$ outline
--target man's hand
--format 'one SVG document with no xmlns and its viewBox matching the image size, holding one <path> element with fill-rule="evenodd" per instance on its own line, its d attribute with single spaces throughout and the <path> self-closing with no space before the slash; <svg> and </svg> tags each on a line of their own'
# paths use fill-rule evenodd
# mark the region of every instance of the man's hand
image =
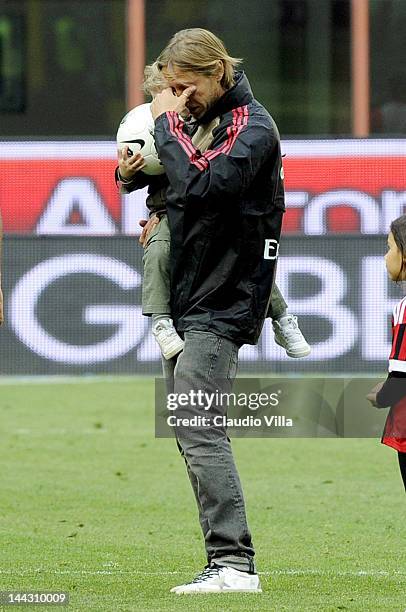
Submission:
<svg viewBox="0 0 406 612">
<path fill-rule="evenodd" d="M 139 223 L 143 229 L 141 235 L 139 239 L 140 244 L 145 248 L 149 236 L 151 232 L 156 226 L 160 222 L 159 216 L 153 215 L 147 220 L 140 220 Z"/>
<path fill-rule="evenodd" d="M 385 382 L 380 382 L 366 395 L 366 399 L 375 407 L 378 407 L 376 400 L 377 393 L 380 391 L 384 383 Z"/>
<path fill-rule="evenodd" d="M 140 152 L 133 155 L 129 155 L 129 148 L 127 145 L 122 149 L 118 149 L 118 160 L 119 170 L 120 176 L 124 179 L 128 179 L 135 175 L 135 173 L 141 170 L 145 167 L 144 159 Z"/>
<path fill-rule="evenodd" d="M 3 296 L 1 288 L 0 289 L 0 325 L 2 325 L 4 321 L 3 303 Z"/>
<path fill-rule="evenodd" d="M 186 105 L 191 94 L 196 90 L 196 86 L 193 85 L 186 88 L 179 97 L 175 95 L 170 87 L 164 89 L 159 95 L 158 93 L 151 104 L 151 112 L 154 120 L 162 114 L 168 111 L 174 111 L 181 115 L 189 114 L 188 110 Z"/>
</svg>

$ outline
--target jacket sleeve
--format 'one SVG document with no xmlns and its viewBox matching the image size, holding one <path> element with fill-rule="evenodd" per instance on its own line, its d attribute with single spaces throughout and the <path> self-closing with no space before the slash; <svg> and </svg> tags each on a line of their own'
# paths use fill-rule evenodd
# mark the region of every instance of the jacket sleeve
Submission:
<svg viewBox="0 0 406 612">
<path fill-rule="evenodd" d="M 276 131 L 254 117 L 249 117 L 245 106 L 245 110 L 237 109 L 233 111 L 233 120 L 225 125 L 220 124 L 212 147 L 203 154 L 195 148 L 182 120 L 176 112 L 172 111 L 160 115 L 155 122 L 155 140 L 157 149 L 172 188 L 186 202 L 209 197 L 213 199 L 232 198 L 241 193 L 249 186 L 263 163 L 280 144 Z"/>
<path fill-rule="evenodd" d="M 379 408 L 385 408 L 383 407 L 393 406 L 406 396 L 406 373 L 400 372 L 390 372 L 380 391 L 376 395 L 376 402 Z"/>
<path fill-rule="evenodd" d="M 115 170 L 115 181 L 116 185 L 119 189 L 120 193 L 127 194 L 150 185 L 150 177 L 141 171 L 136 173 L 131 180 L 123 182 L 119 174 L 119 167 L 117 166 Z"/>
</svg>

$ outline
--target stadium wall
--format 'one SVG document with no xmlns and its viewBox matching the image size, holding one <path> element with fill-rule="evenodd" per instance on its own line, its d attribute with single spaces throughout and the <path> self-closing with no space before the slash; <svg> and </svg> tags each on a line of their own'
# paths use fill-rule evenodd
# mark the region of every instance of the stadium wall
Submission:
<svg viewBox="0 0 406 612">
<path fill-rule="evenodd" d="M 141 315 L 140 298 L 142 251 L 136 237 L 139 233 L 138 220 L 146 215 L 144 190 L 124 197 L 119 195 L 113 179 L 116 151 L 113 142 L 35 141 L 0 143 L 0 164 L 3 178 L 0 188 L 0 203 L 5 229 L 3 277 L 7 323 L 1 332 L 0 372 L 4 374 L 121 373 L 160 373 L 159 354 L 150 333 L 149 320 Z M 403 213 L 406 203 L 406 140 L 393 140 L 341 140 L 283 141 L 287 204 L 277 281 L 289 304 L 290 311 L 300 317 L 301 326 L 313 348 L 311 356 L 305 360 L 290 360 L 274 342 L 270 322 L 266 322 L 258 347 L 245 346 L 241 352 L 241 372 L 380 372 L 385 369 L 389 348 L 391 311 L 402 290 L 387 281 L 383 261 L 386 242 L 385 234 L 392 219 Z M 24 172 L 15 173 L 16 160 L 24 165 Z"/>
<path fill-rule="evenodd" d="M 6 298 L 6 324 L 1 332 L 0 361 L 2 374 L 48 374 L 100 372 L 129 373 L 159 373 L 159 353 L 150 332 L 149 319 L 141 315 L 142 250 L 134 237 L 6 237 L 4 244 L 4 291 Z M 394 305 L 400 298 L 400 288 L 388 283 L 383 262 L 386 241 L 380 236 L 329 236 L 298 237 L 286 236 L 282 241 L 277 280 L 291 311 L 300 317 L 301 326 L 313 348 L 311 356 L 305 360 L 291 360 L 275 345 L 269 319 L 257 347 L 245 346 L 241 352 L 241 370 L 256 372 L 361 372 L 384 371 L 389 348 L 390 315 Z"/>
</svg>

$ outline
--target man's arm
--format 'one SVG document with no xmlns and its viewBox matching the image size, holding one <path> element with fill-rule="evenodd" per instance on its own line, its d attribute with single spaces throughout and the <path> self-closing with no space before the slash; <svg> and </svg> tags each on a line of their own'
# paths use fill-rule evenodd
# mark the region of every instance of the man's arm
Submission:
<svg viewBox="0 0 406 612">
<path fill-rule="evenodd" d="M 248 105 L 241 106 L 232 110 L 229 121 L 220 123 L 212 148 L 202 154 L 194 145 L 186 129 L 182 116 L 186 110 L 189 97 L 195 90 L 195 86 L 189 86 L 177 97 L 169 87 L 155 97 L 151 105 L 151 110 L 155 123 L 154 135 L 157 150 L 172 188 L 185 203 L 196 201 L 201 202 L 205 198 L 224 200 L 231 199 L 240 194 L 248 187 L 266 159 L 274 154 L 276 177 L 280 176 L 281 166 L 279 136 L 276 126 L 270 119 L 256 112 L 251 117 Z M 275 178 L 275 191 L 279 181 Z"/>
</svg>

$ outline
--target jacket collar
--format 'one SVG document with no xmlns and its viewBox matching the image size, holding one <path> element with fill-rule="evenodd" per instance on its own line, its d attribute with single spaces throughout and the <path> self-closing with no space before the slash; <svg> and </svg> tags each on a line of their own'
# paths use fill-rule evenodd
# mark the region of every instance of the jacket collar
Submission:
<svg viewBox="0 0 406 612">
<path fill-rule="evenodd" d="M 228 90 L 215 103 L 203 116 L 196 121 L 197 124 L 206 124 L 210 122 L 215 118 L 228 112 L 234 108 L 247 104 L 252 101 L 253 97 L 252 91 L 248 80 L 243 71 L 236 71 L 234 74 L 234 85 Z"/>
</svg>

